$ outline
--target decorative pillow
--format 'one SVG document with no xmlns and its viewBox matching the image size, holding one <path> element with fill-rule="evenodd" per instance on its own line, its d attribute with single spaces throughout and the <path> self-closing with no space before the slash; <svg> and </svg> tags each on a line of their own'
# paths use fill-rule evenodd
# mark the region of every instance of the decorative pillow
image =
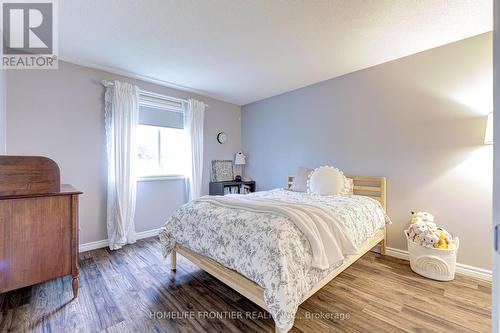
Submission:
<svg viewBox="0 0 500 333">
<path fill-rule="evenodd" d="M 307 185 L 308 193 L 311 193 L 321 195 L 327 195 L 346 194 L 348 191 L 348 183 L 345 176 L 339 169 L 329 166 L 323 166 L 318 168 L 317 168 L 310 174 L 308 178 Z"/>
<path fill-rule="evenodd" d="M 300 166 L 298 169 L 293 180 L 293 182 L 290 188 L 291 191 L 302 192 L 306 192 L 307 190 L 307 180 L 310 173 L 315 169 L 311 169 Z"/>
</svg>

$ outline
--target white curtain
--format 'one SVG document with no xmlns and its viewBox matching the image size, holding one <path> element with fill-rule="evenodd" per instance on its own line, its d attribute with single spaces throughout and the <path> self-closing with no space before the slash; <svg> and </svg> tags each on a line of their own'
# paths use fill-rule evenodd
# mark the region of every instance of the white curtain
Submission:
<svg viewBox="0 0 500 333">
<path fill-rule="evenodd" d="M 188 180 L 188 196 L 190 200 L 196 199 L 201 196 L 203 168 L 203 131 L 204 125 L 205 105 L 204 103 L 190 98 L 185 105 L 185 120 L 184 127 L 186 130 L 188 137 L 189 145 L 188 149 L 190 153 L 190 162 L 187 174 Z"/>
<path fill-rule="evenodd" d="M 126 244 L 136 243 L 134 219 L 136 199 L 136 180 L 135 173 L 136 143 L 135 135 L 138 122 L 138 108 L 139 90 L 137 86 L 126 83 L 115 81 L 113 85 L 109 85 L 106 89 L 105 98 L 105 121 L 107 145 L 108 165 L 107 200 L 107 226 L 109 245 L 110 250 L 119 249 Z"/>
</svg>

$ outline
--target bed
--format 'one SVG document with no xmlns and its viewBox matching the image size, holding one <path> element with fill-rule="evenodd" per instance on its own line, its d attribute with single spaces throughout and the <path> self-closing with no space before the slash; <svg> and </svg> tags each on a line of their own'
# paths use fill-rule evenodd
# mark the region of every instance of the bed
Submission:
<svg viewBox="0 0 500 333">
<path fill-rule="evenodd" d="M 160 233 L 164 256 L 171 255 L 171 269 L 176 270 L 176 253 L 180 254 L 230 287 L 271 313 L 276 325 L 276 332 L 286 332 L 293 327 L 294 316 L 300 304 L 306 300 L 367 252 L 380 243 L 380 253 L 385 255 L 386 239 L 386 225 L 391 222 L 386 214 L 386 179 L 382 177 L 356 177 L 350 177 L 353 181 L 353 195 L 318 196 L 281 189 L 259 192 L 245 196 L 213 197 L 207 197 L 188 203 L 174 213 Z M 317 213 L 327 212 L 331 230 L 339 230 L 332 238 L 332 244 L 339 244 L 337 256 L 329 257 L 326 263 L 317 258 L 323 258 L 312 239 L 292 215 L 286 213 L 300 208 L 297 217 L 302 213 L 320 209 Z M 288 188 L 294 178 L 288 177 Z M 234 201 L 240 205 L 228 205 Z"/>
</svg>

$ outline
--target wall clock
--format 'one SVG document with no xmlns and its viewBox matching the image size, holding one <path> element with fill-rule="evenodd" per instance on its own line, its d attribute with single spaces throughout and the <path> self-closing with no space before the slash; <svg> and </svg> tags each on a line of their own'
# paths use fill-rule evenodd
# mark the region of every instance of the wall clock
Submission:
<svg viewBox="0 0 500 333">
<path fill-rule="evenodd" d="M 221 144 L 225 144 L 227 141 L 227 134 L 225 132 L 221 132 L 219 133 L 218 133 L 217 137 L 217 141 Z"/>
</svg>

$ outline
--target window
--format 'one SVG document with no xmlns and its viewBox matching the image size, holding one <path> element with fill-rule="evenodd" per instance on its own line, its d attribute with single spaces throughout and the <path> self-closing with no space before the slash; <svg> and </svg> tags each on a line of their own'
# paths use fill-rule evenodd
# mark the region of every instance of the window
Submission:
<svg viewBox="0 0 500 333">
<path fill-rule="evenodd" d="M 174 109 L 170 106 L 164 107 L 161 105 L 152 105 L 148 100 L 148 104 L 140 103 L 139 114 L 139 124 L 137 130 L 137 145 L 138 143 L 137 168 L 139 177 L 152 177 L 181 176 L 185 174 L 187 165 L 188 157 L 187 152 L 188 144 L 186 131 L 183 129 L 184 115 L 181 108 Z"/>
<path fill-rule="evenodd" d="M 186 154 L 186 135 L 184 129 L 171 128 L 147 125 L 139 125 L 137 130 L 138 146 L 138 166 L 139 176 L 145 177 L 150 176 L 164 176 L 181 175 L 185 174 L 187 157 Z"/>
</svg>

